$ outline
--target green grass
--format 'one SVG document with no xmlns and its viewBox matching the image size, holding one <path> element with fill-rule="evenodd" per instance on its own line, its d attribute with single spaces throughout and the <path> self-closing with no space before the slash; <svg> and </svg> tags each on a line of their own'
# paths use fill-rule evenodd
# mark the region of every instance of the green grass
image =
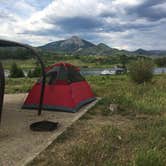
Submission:
<svg viewBox="0 0 166 166">
<path fill-rule="evenodd" d="M 159 119 L 155 120 L 155 118 L 147 121 L 142 119 L 141 121 L 137 119 L 130 121 L 131 125 L 127 124 L 129 121 L 125 118 L 119 117 L 119 121 L 115 123 L 112 122 L 116 116 L 109 118 L 105 116 L 102 122 L 95 116 L 94 116 L 93 120 L 83 121 L 79 121 L 72 126 L 72 133 L 70 129 L 69 134 L 66 133 L 56 141 L 45 151 L 40 155 L 32 162 L 28 165 L 33 166 L 43 165 L 44 166 L 57 164 L 59 166 L 82 166 L 86 165 L 91 166 L 152 166 L 165 166 L 166 160 L 165 156 L 166 154 L 166 150 L 165 146 L 166 138 L 165 131 L 166 123 Z M 124 121 L 121 125 L 117 123 L 120 123 Z M 147 127 L 141 127 L 143 126 L 149 126 Z"/>
<path fill-rule="evenodd" d="M 10 93 L 25 93 L 29 91 L 30 90 L 37 79 L 33 78 L 7 78 L 6 81 L 5 93 L 9 94 Z"/>
<path fill-rule="evenodd" d="M 161 154 L 157 151 L 154 149 L 150 150 L 152 149 L 146 151 L 142 151 L 144 150 L 138 152 L 137 156 L 135 160 L 135 165 L 138 166 L 161 166 L 165 165 L 164 162 L 164 160 L 162 158 L 162 154 Z"/>
<path fill-rule="evenodd" d="M 10 59 L 6 60 L 2 60 L 2 61 L 4 68 L 9 70 L 10 69 L 12 64 L 15 63 L 22 69 L 26 70 L 34 68 L 36 64 L 36 61 L 33 59 L 23 60 L 19 60 Z"/>
<path fill-rule="evenodd" d="M 106 60 L 111 57 L 97 56 L 89 56 L 91 57 L 84 56 L 80 57 L 70 56 L 63 56 L 58 57 L 54 56 L 52 57 L 44 57 L 42 58 L 45 65 L 45 66 L 49 66 L 56 63 L 61 62 L 72 63 L 74 65 L 81 67 L 98 68 L 110 68 L 116 65 L 120 64 L 120 62 L 118 61 L 113 62 L 111 65 L 110 60 Z M 13 59 L 10 59 L 6 60 L 2 60 L 2 62 L 4 66 L 5 69 L 10 69 L 11 66 L 14 61 L 19 67 L 20 67 L 25 70 L 29 70 L 30 69 L 35 68 L 37 60 L 35 59 L 17 60 Z M 104 59 L 105 61 L 106 62 L 100 61 L 98 61 L 98 59 Z"/>
<path fill-rule="evenodd" d="M 87 77 L 88 82 L 90 83 L 96 95 L 102 97 L 102 100 L 78 121 L 55 141 L 47 150 L 42 153 L 31 163 L 28 165 L 41 166 L 53 165 L 64 166 L 85 166 L 83 165 L 93 166 L 165 166 L 166 160 L 166 112 L 165 114 L 166 108 L 166 75 L 155 76 L 151 83 L 139 84 L 140 85 L 134 83 L 125 75 L 121 76 L 91 76 Z M 11 93 L 26 92 L 34 83 L 35 79 L 30 79 L 25 78 L 21 79 L 7 79 L 6 93 Z M 118 110 L 112 114 L 108 109 L 110 104 L 118 104 Z"/>
<path fill-rule="evenodd" d="M 134 83 L 126 76 L 118 76 L 106 77 L 108 76 L 99 77 L 93 76 L 95 77 L 88 77 L 88 80 L 94 89 L 97 96 L 101 96 L 104 98 L 101 102 L 100 106 L 102 110 L 106 110 L 108 107 L 110 103 L 120 104 L 119 105 L 122 110 L 128 110 L 128 111 L 132 110 L 132 112 L 137 111 L 144 113 L 151 114 L 157 114 L 162 112 L 166 110 L 166 95 L 165 91 L 166 87 L 166 76 L 164 75 L 162 76 L 158 76 L 154 77 L 153 82 L 151 83 L 140 84 L 140 85 Z"/>
</svg>

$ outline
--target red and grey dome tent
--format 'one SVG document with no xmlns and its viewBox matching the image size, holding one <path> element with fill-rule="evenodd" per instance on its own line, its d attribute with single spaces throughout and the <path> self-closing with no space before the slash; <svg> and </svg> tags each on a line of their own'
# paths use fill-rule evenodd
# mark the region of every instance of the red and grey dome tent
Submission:
<svg viewBox="0 0 166 166">
<path fill-rule="evenodd" d="M 85 79 L 80 73 L 80 69 L 68 63 L 59 63 L 51 66 L 45 69 L 46 73 L 46 82 L 44 94 L 43 105 L 43 109 L 48 110 L 56 111 L 75 112 L 79 110 L 82 106 L 95 100 L 95 97 L 90 87 L 90 86 Z M 41 78 L 32 88 L 29 93 L 27 98 L 26 99 L 23 108 L 30 109 L 37 109 L 39 105 L 40 99 L 40 93 L 42 78 Z"/>
</svg>

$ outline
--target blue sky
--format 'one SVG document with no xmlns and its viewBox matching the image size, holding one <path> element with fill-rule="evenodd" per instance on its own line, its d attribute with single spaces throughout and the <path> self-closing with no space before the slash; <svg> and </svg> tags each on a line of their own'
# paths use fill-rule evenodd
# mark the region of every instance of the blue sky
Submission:
<svg viewBox="0 0 166 166">
<path fill-rule="evenodd" d="M 21 0 L 17 1 L 11 0 L 0 0 L 0 38 L 18 41 L 30 44 L 36 46 L 45 44 L 49 42 L 65 39 L 70 37 L 76 35 L 95 43 L 103 42 L 109 45 L 109 46 L 121 49 L 134 50 L 140 48 L 149 50 L 152 49 L 159 49 L 166 50 L 166 0 L 89 0 L 91 1 L 83 0 Z"/>
</svg>

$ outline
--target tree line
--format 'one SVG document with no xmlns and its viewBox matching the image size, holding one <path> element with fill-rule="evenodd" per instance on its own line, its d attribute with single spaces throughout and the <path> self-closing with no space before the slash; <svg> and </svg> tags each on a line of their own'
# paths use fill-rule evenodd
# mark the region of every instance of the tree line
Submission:
<svg viewBox="0 0 166 166">
<path fill-rule="evenodd" d="M 12 78 L 18 78 L 25 77 L 24 71 L 15 63 L 14 62 L 11 66 L 9 73 L 9 77 Z M 27 74 L 27 77 L 33 78 L 34 77 L 40 77 L 41 75 L 41 70 L 39 66 L 36 66 L 33 70 L 29 70 Z"/>
<path fill-rule="evenodd" d="M 3 48 L 0 48 L 0 59 L 4 60 L 5 59 L 18 59 L 22 60 L 32 58 L 31 52 L 28 50 L 24 48 L 18 47 L 7 47 Z"/>
</svg>

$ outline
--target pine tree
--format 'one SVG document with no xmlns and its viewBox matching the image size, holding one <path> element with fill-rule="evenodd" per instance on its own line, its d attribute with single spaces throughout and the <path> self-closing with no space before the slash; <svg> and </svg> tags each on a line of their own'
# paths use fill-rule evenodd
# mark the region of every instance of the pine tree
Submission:
<svg viewBox="0 0 166 166">
<path fill-rule="evenodd" d="M 16 78 L 25 77 L 24 73 L 22 69 L 18 67 L 16 63 L 13 63 L 10 70 L 10 77 L 12 78 Z"/>
</svg>

